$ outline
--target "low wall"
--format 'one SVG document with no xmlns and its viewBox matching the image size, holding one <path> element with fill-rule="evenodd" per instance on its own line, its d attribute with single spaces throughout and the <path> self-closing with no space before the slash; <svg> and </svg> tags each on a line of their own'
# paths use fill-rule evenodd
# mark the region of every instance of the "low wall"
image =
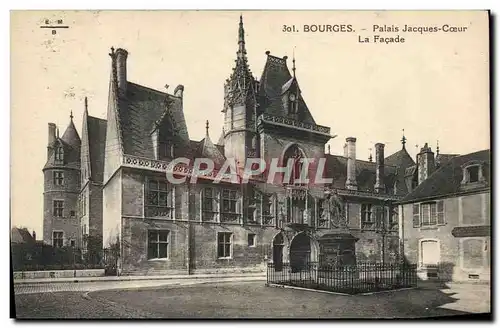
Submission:
<svg viewBox="0 0 500 328">
<path fill-rule="evenodd" d="M 86 270 L 63 270 L 41 271 L 18 271 L 13 273 L 15 279 L 29 279 L 52 278 L 61 278 L 84 277 L 97 277 L 104 276 L 104 269 L 88 269 Z"/>
</svg>

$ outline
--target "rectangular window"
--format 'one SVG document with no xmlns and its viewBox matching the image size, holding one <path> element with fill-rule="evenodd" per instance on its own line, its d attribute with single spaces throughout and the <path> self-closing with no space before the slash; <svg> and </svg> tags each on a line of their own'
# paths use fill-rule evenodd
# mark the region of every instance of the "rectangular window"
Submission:
<svg viewBox="0 0 500 328">
<path fill-rule="evenodd" d="M 218 258 L 229 258 L 231 257 L 232 245 L 232 233 L 226 232 L 219 232 L 217 236 L 217 244 L 218 242 L 217 254 Z"/>
<path fill-rule="evenodd" d="M 63 243 L 64 241 L 63 236 L 63 232 L 61 231 L 54 231 L 53 234 L 52 239 L 53 237 L 53 246 L 56 247 L 63 247 Z"/>
<path fill-rule="evenodd" d="M 421 222 L 422 226 L 429 226 L 430 224 L 430 204 L 421 204 Z"/>
<path fill-rule="evenodd" d="M 372 204 L 362 204 L 361 207 L 361 228 L 363 229 L 367 229 L 374 228 L 374 220 L 372 210 Z"/>
<path fill-rule="evenodd" d="M 75 247 L 75 240 L 70 240 L 70 245 L 71 247 Z"/>
<path fill-rule="evenodd" d="M 148 233 L 148 259 L 153 259 L 168 258 L 169 230 L 149 230 Z"/>
<path fill-rule="evenodd" d="M 221 222 L 234 222 L 238 221 L 239 216 L 238 209 L 238 196 L 236 190 L 224 189 L 223 188 L 222 194 Z"/>
<path fill-rule="evenodd" d="M 225 189 L 223 189 L 222 196 L 222 205 L 223 203 L 222 211 L 225 213 L 236 213 L 237 195 L 236 191 Z"/>
<path fill-rule="evenodd" d="M 174 207 L 173 204 L 174 188 L 163 180 L 157 179 L 149 179 L 147 185 L 147 199 L 145 215 L 148 217 L 161 217 L 169 219 L 173 219 L 173 211 Z"/>
<path fill-rule="evenodd" d="M 370 204 L 362 204 L 361 209 L 362 218 L 362 222 L 370 223 L 373 222 L 372 213 L 372 205 Z"/>
<path fill-rule="evenodd" d="M 53 216 L 58 217 L 63 217 L 64 201 L 60 200 L 54 200 L 53 203 Z"/>
<path fill-rule="evenodd" d="M 217 197 L 215 188 L 210 187 L 205 187 L 202 192 L 202 211 L 203 211 L 202 215 L 203 221 L 216 221 L 218 210 Z"/>
<path fill-rule="evenodd" d="M 57 148 L 56 146 L 55 153 L 55 160 L 58 161 L 63 161 L 64 157 L 64 152 L 62 147 L 58 146 Z"/>
<path fill-rule="evenodd" d="M 444 224 L 444 206 L 443 201 L 437 201 L 437 202 L 425 204 L 421 204 L 420 212 L 421 218 L 421 226 L 434 226 L 438 224 Z M 414 220 L 416 219 L 416 215 L 414 211 Z M 413 206 L 418 206 L 417 204 Z"/>
<path fill-rule="evenodd" d="M 53 184 L 56 185 L 60 186 L 64 184 L 64 172 L 60 171 L 54 171 L 53 174 Z"/>
<path fill-rule="evenodd" d="M 477 166 L 472 166 L 468 168 L 467 168 L 469 179 L 469 181 L 467 181 L 471 183 L 478 182 L 479 180 L 479 166 L 475 165 Z"/>
<path fill-rule="evenodd" d="M 256 234 L 250 233 L 248 235 L 248 246 L 251 247 L 255 247 L 256 245 Z"/>
<path fill-rule="evenodd" d="M 413 204 L 413 227 L 420 227 L 420 204 Z"/>
</svg>

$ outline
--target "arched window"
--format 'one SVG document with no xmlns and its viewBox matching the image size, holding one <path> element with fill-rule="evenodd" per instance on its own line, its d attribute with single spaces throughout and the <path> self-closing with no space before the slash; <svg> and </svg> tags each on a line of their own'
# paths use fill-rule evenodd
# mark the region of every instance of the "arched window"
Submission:
<svg viewBox="0 0 500 328">
<path fill-rule="evenodd" d="M 290 181 L 282 181 L 285 183 L 292 183 L 290 184 L 300 183 L 301 174 L 303 166 L 303 160 L 304 156 L 302 151 L 297 145 L 293 145 L 287 149 L 284 155 L 283 160 L 283 165 L 288 166 L 289 161 L 292 161 L 290 176 Z M 307 177 L 302 177 L 305 178 Z"/>
</svg>

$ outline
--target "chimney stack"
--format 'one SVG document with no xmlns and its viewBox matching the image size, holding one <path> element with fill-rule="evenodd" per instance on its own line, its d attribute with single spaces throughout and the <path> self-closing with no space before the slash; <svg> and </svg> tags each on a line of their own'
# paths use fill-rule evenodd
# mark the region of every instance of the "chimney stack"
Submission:
<svg viewBox="0 0 500 328">
<path fill-rule="evenodd" d="M 420 184 L 430 176 L 435 170 L 435 161 L 434 154 L 431 149 L 426 142 L 424 146 L 420 151 L 420 152 L 417 156 L 418 180 L 418 184 Z"/>
<path fill-rule="evenodd" d="M 384 193 L 385 191 L 385 186 L 384 182 L 385 178 L 384 165 L 384 149 L 385 145 L 381 143 L 377 143 L 376 145 L 375 143 L 376 155 L 375 153 L 376 161 L 376 175 L 375 192 L 380 193 Z"/>
<path fill-rule="evenodd" d="M 119 91 L 123 94 L 125 94 L 127 86 L 127 62 L 128 52 L 124 49 L 120 48 L 116 50 L 116 62 L 117 82 Z"/>
<path fill-rule="evenodd" d="M 346 189 L 357 190 L 356 169 L 356 147 L 355 149 L 356 138 L 352 137 L 348 137 L 346 140 L 346 144 L 344 147 L 344 151 L 347 158 L 347 170 Z"/>
<path fill-rule="evenodd" d="M 174 93 L 174 95 L 177 97 L 182 98 L 183 96 L 184 87 L 183 85 L 179 85 L 175 88 Z"/>
<path fill-rule="evenodd" d="M 51 146 L 56 139 L 56 125 L 53 123 L 48 123 L 48 146 Z"/>
</svg>

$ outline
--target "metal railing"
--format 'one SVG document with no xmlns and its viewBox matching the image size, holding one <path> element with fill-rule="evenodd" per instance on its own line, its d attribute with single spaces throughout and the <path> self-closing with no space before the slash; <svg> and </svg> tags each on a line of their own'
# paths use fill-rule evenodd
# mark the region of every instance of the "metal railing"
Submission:
<svg viewBox="0 0 500 328">
<path fill-rule="evenodd" d="M 290 265 L 290 263 L 268 263 L 267 272 L 267 284 L 284 285 L 351 294 L 416 287 L 417 283 L 417 264 L 395 263 L 363 263 L 355 265 L 335 265 L 329 266 L 316 263 L 310 263 L 298 265 Z"/>
</svg>

